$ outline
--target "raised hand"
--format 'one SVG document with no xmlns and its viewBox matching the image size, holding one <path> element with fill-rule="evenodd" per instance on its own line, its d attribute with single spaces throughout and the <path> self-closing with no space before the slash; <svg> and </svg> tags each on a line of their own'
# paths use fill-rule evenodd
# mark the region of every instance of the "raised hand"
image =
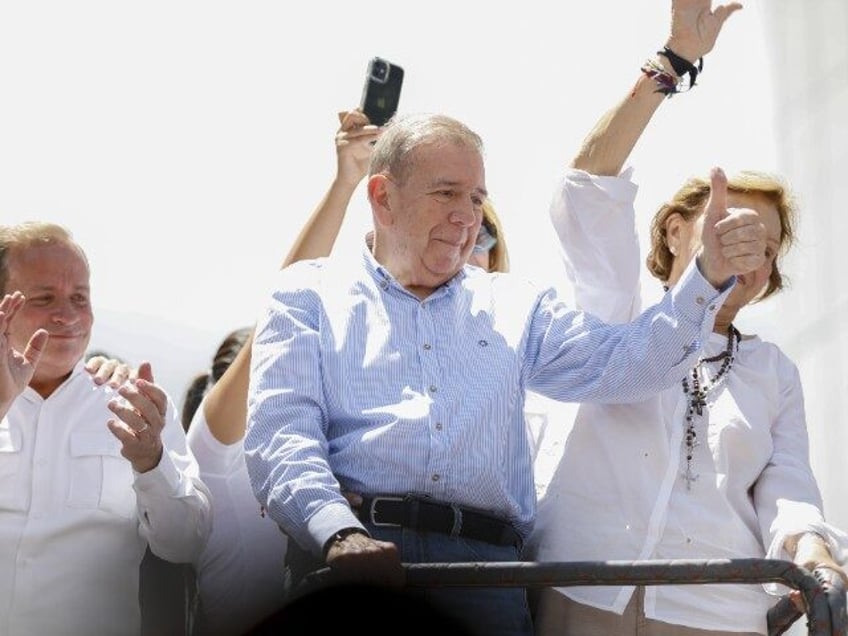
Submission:
<svg viewBox="0 0 848 636">
<path fill-rule="evenodd" d="M 738 2 L 732 2 L 718 5 L 713 9 L 711 0 L 672 0 L 671 25 L 670 35 L 666 45 L 680 56 L 694 63 L 698 59 L 711 51 L 726 20 L 736 11 L 742 8 L 742 4 Z"/>
<path fill-rule="evenodd" d="M 138 367 L 138 377 L 123 384 L 118 388 L 118 393 L 124 399 L 114 398 L 109 402 L 108 407 L 120 419 L 107 422 L 110 431 L 122 442 L 121 454 L 130 461 L 134 469 L 140 473 L 146 472 L 156 467 L 160 461 L 163 450 L 161 434 L 164 427 L 167 407 L 167 398 L 165 393 L 154 381 L 151 366 L 147 361 Z"/>
<path fill-rule="evenodd" d="M 364 178 L 368 171 L 373 145 L 380 133 L 380 129 L 376 126 L 370 124 L 366 115 L 356 109 L 346 112 L 339 113 L 340 126 L 335 138 L 337 157 L 337 166 L 338 178 L 348 183 L 356 185 Z"/>
<path fill-rule="evenodd" d="M 6 294 L 0 302 L 0 409 L 4 415 L 8 407 L 23 391 L 32 379 L 37 365 L 46 346 L 49 336 L 48 332 L 43 329 L 36 330 L 30 338 L 23 352 L 16 350 L 11 342 L 10 331 L 11 322 L 26 300 L 21 292 L 16 291 L 11 294 Z"/>
<path fill-rule="evenodd" d="M 765 261 L 766 245 L 766 229 L 755 209 L 727 209 L 727 177 L 721 168 L 713 168 L 711 172 L 711 193 L 705 209 L 701 231 L 701 247 L 697 256 L 699 268 L 706 279 L 718 289 L 732 276 L 757 270 Z"/>
</svg>

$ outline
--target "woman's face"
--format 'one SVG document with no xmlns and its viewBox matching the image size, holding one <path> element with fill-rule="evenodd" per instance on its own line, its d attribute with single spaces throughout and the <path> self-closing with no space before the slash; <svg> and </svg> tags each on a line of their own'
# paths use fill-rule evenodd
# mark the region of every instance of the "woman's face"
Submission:
<svg viewBox="0 0 848 636">
<path fill-rule="evenodd" d="M 722 311 L 733 315 L 756 298 L 768 284 L 780 246 L 782 229 L 779 212 L 775 204 L 762 194 L 728 192 L 727 208 L 748 208 L 756 211 L 766 228 L 767 236 L 766 259 L 761 267 L 753 271 L 737 276 L 737 284 L 725 302 Z M 691 260 L 697 253 L 701 245 L 700 239 L 703 222 L 703 213 L 688 223 L 678 213 L 669 217 L 666 225 L 669 247 L 676 253 L 668 283 L 670 287 L 676 283 Z"/>
</svg>

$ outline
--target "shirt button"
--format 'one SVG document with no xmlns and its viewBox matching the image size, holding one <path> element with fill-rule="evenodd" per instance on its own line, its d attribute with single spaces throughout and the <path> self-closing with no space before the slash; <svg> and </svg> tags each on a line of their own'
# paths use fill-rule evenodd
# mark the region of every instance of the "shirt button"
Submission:
<svg viewBox="0 0 848 636">
<path fill-rule="evenodd" d="M 692 539 L 691 537 L 687 537 L 686 540 L 686 542 L 687 544 L 691 544 L 693 540 Z"/>
<path fill-rule="evenodd" d="M 696 304 L 701 305 L 702 305 L 705 303 L 705 299 L 703 297 L 699 296 L 695 299 Z"/>
<path fill-rule="evenodd" d="M 430 393 L 434 393 L 438 390 L 436 386 L 435 385 L 431 385 L 429 388 Z"/>
<path fill-rule="evenodd" d="M 440 476 L 439 474 L 435 474 L 431 476 L 432 481 L 434 482 L 438 482 L 440 480 Z"/>
<path fill-rule="evenodd" d="M 380 285 L 383 290 L 387 290 L 389 285 L 388 286 L 388 282 L 384 281 L 380 283 Z"/>
<path fill-rule="evenodd" d="M 425 343 L 423 346 L 423 347 L 425 350 L 429 350 L 431 349 L 431 345 L 429 343 Z"/>
<path fill-rule="evenodd" d="M 715 311 L 716 307 L 716 305 L 714 304 L 710 304 L 708 307 L 709 311 Z"/>
<path fill-rule="evenodd" d="M 436 430 L 441 431 L 443 427 L 442 423 L 440 422 L 439 422 L 435 424 L 435 428 Z"/>
</svg>

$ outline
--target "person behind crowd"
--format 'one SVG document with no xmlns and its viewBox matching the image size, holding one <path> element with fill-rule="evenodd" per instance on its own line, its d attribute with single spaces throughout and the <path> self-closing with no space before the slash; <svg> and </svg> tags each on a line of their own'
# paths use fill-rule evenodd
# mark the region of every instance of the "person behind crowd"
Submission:
<svg viewBox="0 0 848 636">
<path fill-rule="evenodd" d="M 241 327 L 229 332 L 220 343 L 214 354 L 210 368 L 194 377 L 185 392 L 181 412 L 181 420 L 184 430 L 188 432 L 193 418 L 204 397 L 230 367 L 235 358 L 252 336 L 253 327 Z"/>
<path fill-rule="evenodd" d="M 788 558 L 807 568 L 828 567 L 845 576 L 833 556 L 846 557 L 845 534 L 824 521 L 819 490 L 809 463 L 802 388 L 797 368 L 776 345 L 739 331 L 735 323 L 742 308 L 776 294 L 784 284 L 779 262 L 795 236 L 795 204 L 785 181 L 764 172 L 743 172 L 728 179 L 722 175 L 688 180 L 654 215 L 647 264 L 654 277 L 673 292 L 700 246 L 700 225 L 707 223 L 707 201 L 720 195 L 729 207 L 754 209 L 768 231 L 764 263 L 739 275 L 737 284 L 718 313 L 703 354 L 673 385 L 651 398 L 624 405 L 582 404 L 554 475 L 541 501 L 530 556 L 539 561 Z M 551 214 L 580 306 L 611 322 L 627 322 L 640 312 L 639 247 L 633 208 L 636 189 L 623 165 L 657 109 L 685 73 L 697 68 L 697 61 L 712 50 L 724 22 L 741 5 L 729 2 L 712 8 L 710 0 L 674 0 L 671 29 L 664 52 L 650 59 L 626 96 L 597 122 L 566 172 L 562 189 L 553 200 Z M 536 613 L 537 634 L 615 635 L 620 634 L 674 635 L 765 634 L 767 609 L 776 601 L 774 585 L 724 583 L 715 585 L 601 586 L 550 588 L 541 591 Z"/>
<path fill-rule="evenodd" d="M 284 564 L 287 538 L 274 521 L 264 515 L 251 489 L 244 460 L 243 443 L 247 418 L 246 408 L 252 334 L 252 328 L 243 328 L 233 332 L 221 343 L 208 378 L 200 375 L 188 389 L 184 403 L 183 422 L 187 427 L 188 443 L 198 460 L 202 477 L 212 492 L 215 504 L 212 536 L 197 565 L 200 590 L 200 604 L 197 625 L 197 636 L 242 634 L 281 608 L 285 600 Z M 335 138 L 337 158 L 336 174 L 328 190 L 297 237 L 282 266 L 304 259 L 329 255 L 340 229 L 351 197 L 366 172 L 372 145 L 381 132 L 358 109 L 339 114 L 340 125 Z"/>
<path fill-rule="evenodd" d="M 701 342 L 712 330 L 714 313 L 735 285 L 735 274 L 759 266 L 764 256 L 763 230 L 748 211 L 728 212 L 711 204 L 702 248 L 678 287 L 629 325 L 607 325 L 588 314 L 567 309 L 553 288 L 541 289 L 518 277 L 465 265 L 477 239 L 486 192 L 481 139 L 461 122 L 442 115 L 409 115 L 390 122 L 375 145 L 366 186 L 374 223 L 373 254 L 365 245 L 357 261 L 338 256 L 293 264 L 282 271 L 266 312 L 259 318 L 252 347 L 245 454 L 248 471 L 257 498 L 290 538 L 287 557 L 294 582 L 325 563 L 343 580 L 403 586 L 403 562 L 516 561 L 535 517 L 535 497 L 523 409 L 525 388 L 562 400 L 632 401 L 676 383 L 697 357 Z M 532 628 L 524 589 L 432 589 L 425 592 L 436 608 L 459 617 L 478 634 L 530 633 Z M 344 492 L 363 497 L 361 505 L 351 508 Z"/>
<path fill-rule="evenodd" d="M 141 363 L 136 377 L 114 389 L 106 383 L 97 386 L 83 367 L 94 318 L 90 301 L 89 266 L 84 252 L 65 228 L 43 221 L 0 227 L 0 415 L 0 470 L 4 484 L 0 496 L 0 627 L 3 634 L 140 634 L 139 564 L 148 544 L 157 555 L 174 562 L 190 562 L 202 549 L 210 532 L 210 495 L 198 477 L 197 465 L 188 448 L 171 399 L 154 381 L 150 363 Z"/>
</svg>

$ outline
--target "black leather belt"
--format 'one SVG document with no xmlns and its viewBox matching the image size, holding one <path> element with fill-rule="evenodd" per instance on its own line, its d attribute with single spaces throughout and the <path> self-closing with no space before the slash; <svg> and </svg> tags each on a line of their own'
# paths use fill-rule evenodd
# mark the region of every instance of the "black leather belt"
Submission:
<svg viewBox="0 0 848 636">
<path fill-rule="evenodd" d="M 484 513 L 463 507 L 439 502 L 424 497 L 408 496 L 385 496 L 365 497 L 357 513 L 361 521 L 378 526 L 400 526 L 425 531 L 434 532 L 481 541 L 500 546 L 514 546 L 520 549 L 522 545 L 522 538 L 510 523 Z"/>
</svg>

